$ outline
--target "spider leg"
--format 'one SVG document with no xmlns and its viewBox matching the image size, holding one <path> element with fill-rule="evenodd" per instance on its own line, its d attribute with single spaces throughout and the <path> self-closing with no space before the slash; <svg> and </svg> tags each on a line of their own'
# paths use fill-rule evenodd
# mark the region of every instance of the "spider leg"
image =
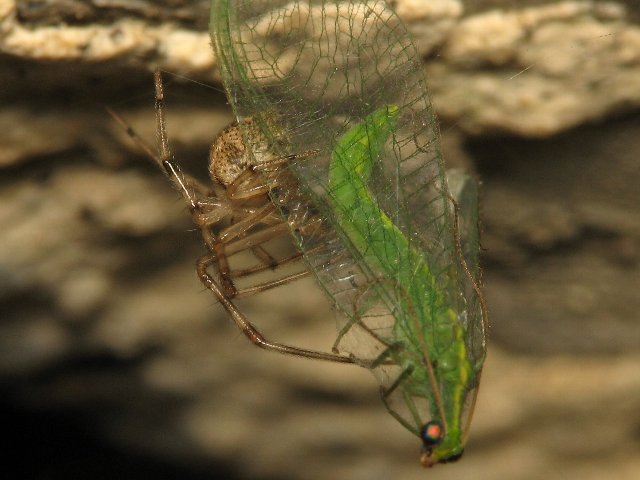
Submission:
<svg viewBox="0 0 640 480">
<path fill-rule="evenodd" d="M 251 295 L 263 291 L 280 286 L 311 274 L 308 270 L 297 273 L 272 281 L 261 284 L 241 291 L 236 288 L 233 282 L 233 274 L 227 258 L 234 254 L 250 248 L 258 258 L 264 262 L 264 267 L 252 268 L 247 271 L 241 272 L 243 276 L 263 271 L 267 268 L 273 269 L 277 266 L 303 258 L 300 253 L 278 260 L 269 254 L 261 245 L 277 237 L 289 234 L 289 226 L 276 216 L 276 208 L 273 204 L 269 203 L 263 207 L 248 215 L 222 231 L 218 236 L 219 243 L 214 246 L 214 250 L 218 259 L 218 270 L 225 293 L 230 297 Z M 257 225 L 261 225 L 261 229 L 246 233 Z M 269 226 L 268 217 L 273 217 L 275 223 Z"/>
<path fill-rule="evenodd" d="M 168 140 L 164 108 L 164 92 L 161 73 L 158 67 L 154 72 L 155 94 L 156 126 L 157 131 L 159 156 L 157 161 L 161 167 L 169 177 L 172 182 L 187 202 L 192 213 L 200 211 L 200 207 L 194 187 L 193 179 L 184 174 L 179 166 L 173 159 Z"/>
<path fill-rule="evenodd" d="M 226 187 L 226 194 L 231 203 L 244 203 L 257 200 L 261 197 L 266 196 L 271 189 L 284 186 L 286 180 L 282 178 L 267 178 L 267 175 L 262 175 L 258 172 L 266 172 L 293 160 L 305 158 L 317 155 L 319 150 L 310 150 L 297 154 L 292 154 L 269 161 L 265 161 L 253 168 L 245 170 Z M 269 215 L 273 215 L 273 225 L 283 221 L 277 214 L 275 207 L 269 202 L 261 211 L 247 216 L 227 228 L 220 233 L 220 239 L 226 240 L 236 236 L 241 236 L 246 230 L 259 223 L 271 223 L 266 221 Z M 301 258 L 301 253 L 279 260 L 275 259 L 272 255 L 261 246 L 252 246 L 252 253 L 268 268 L 273 269 L 279 265 Z M 265 269 L 261 267 L 249 269 L 239 272 L 243 276 Z M 229 263 L 225 263 L 221 273 L 225 277 L 231 276 L 231 272 L 227 269 Z M 221 251 L 218 249 L 220 255 L 229 255 L 228 250 Z"/>
<path fill-rule="evenodd" d="M 287 257 L 276 259 L 272 257 L 261 247 L 255 247 L 251 250 L 255 253 L 256 250 L 260 249 L 269 255 L 269 261 L 263 259 L 263 263 L 252 267 L 230 271 L 231 276 L 235 278 L 240 278 L 244 277 L 268 270 L 272 270 L 279 266 L 281 266 L 301 259 L 302 255 L 299 251 Z"/>
<path fill-rule="evenodd" d="M 236 298 L 241 298 L 256 294 L 274 288 L 278 287 L 299 279 L 307 277 L 311 274 L 308 270 L 304 270 L 299 272 L 268 282 L 243 289 L 237 290 Z"/>
<path fill-rule="evenodd" d="M 210 253 L 199 258 L 197 262 L 197 273 L 203 285 L 212 292 L 247 338 L 261 348 L 291 355 L 343 363 L 355 363 L 350 357 L 296 347 L 267 340 L 242 314 L 230 299 L 237 295 L 246 296 L 279 286 L 308 275 L 307 270 L 242 290 L 237 290 L 232 281 L 233 276 L 245 276 L 300 259 L 302 254 L 297 253 L 283 259 L 276 259 L 265 250 L 262 244 L 290 231 L 288 225 L 276 215 L 276 209 L 270 201 L 262 208 L 244 207 L 268 193 L 269 189 L 264 180 L 250 170 L 242 174 L 227 191 L 226 195 L 216 195 L 215 191 L 190 175 L 183 172 L 179 164 L 174 161 L 169 144 L 166 126 L 163 83 L 160 71 L 154 72 L 156 124 L 158 141 L 157 154 L 119 114 L 107 107 L 107 111 L 149 158 L 162 169 L 187 202 L 194 221 L 200 230 Z M 228 257 L 249 248 L 264 265 L 232 273 L 228 264 Z M 221 285 L 216 282 L 206 269 L 215 263 L 220 275 Z M 218 235 L 211 228 L 228 219 L 229 225 Z M 293 154 L 282 161 L 288 161 L 299 156 Z M 247 234 L 255 226 L 261 227 Z"/>
<path fill-rule="evenodd" d="M 244 200 L 254 198 L 266 194 L 272 189 L 280 187 L 287 181 L 277 177 L 273 178 L 273 175 L 269 175 L 270 179 L 265 178 L 266 174 L 277 171 L 281 174 L 277 169 L 283 165 L 292 161 L 312 157 L 318 155 L 319 150 L 315 149 L 299 153 L 291 154 L 268 161 L 263 162 L 243 172 L 230 184 L 226 187 L 228 196 L 232 200 Z M 265 172 L 265 176 L 258 173 Z"/>
<path fill-rule="evenodd" d="M 167 137 L 164 109 L 164 98 L 162 80 L 159 70 L 154 74 L 155 86 L 155 101 L 158 144 L 157 153 L 152 149 L 121 116 L 110 108 L 106 107 L 107 112 L 122 128 L 127 134 L 163 172 L 167 175 L 174 186 L 187 201 L 194 221 L 202 233 L 204 242 L 210 250 L 217 241 L 216 237 L 207 227 L 220 221 L 229 215 L 233 209 L 225 201 L 223 196 L 216 195 L 212 189 L 190 175 L 183 172 L 179 165 L 172 159 Z"/>
<path fill-rule="evenodd" d="M 302 253 L 297 252 L 287 257 L 276 259 L 263 249 L 260 245 L 283 235 L 288 236 L 291 228 L 283 221 L 277 218 L 278 222 L 271 225 L 262 225 L 262 228 L 250 233 L 242 232 L 236 232 L 235 240 L 217 248 L 226 258 L 250 248 L 259 259 L 259 254 L 266 255 L 262 265 L 239 270 L 231 270 L 228 264 L 222 267 L 218 264 L 220 275 L 229 279 L 243 277 L 270 269 L 295 261 L 302 259 Z M 275 281 L 263 284 L 257 289 L 249 289 L 254 293 L 278 286 L 298 278 L 309 275 L 311 271 L 305 270 L 304 273 L 295 274 Z M 256 212 L 256 219 L 246 222 L 249 228 L 259 220 L 265 212 Z M 317 222 L 309 222 L 304 228 L 309 230 L 321 227 Z M 219 236 L 222 241 L 230 240 L 226 231 Z M 264 208 L 275 212 L 275 207 L 270 204 Z M 256 252 L 256 249 L 261 249 L 262 253 Z"/>
<path fill-rule="evenodd" d="M 299 251 L 289 256 L 279 259 L 274 259 L 275 265 L 267 264 L 258 265 L 244 269 L 230 271 L 233 278 L 240 278 L 264 271 L 268 269 L 272 269 L 276 266 L 280 266 L 301 259 L 302 255 Z M 322 247 L 315 247 L 307 251 L 307 253 L 312 254 L 315 252 L 322 250 Z M 328 265 L 340 261 L 341 257 L 337 257 L 326 263 Z"/>
<path fill-rule="evenodd" d="M 276 213 L 276 207 L 271 203 L 269 202 L 254 212 L 235 222 L 231 225 L 221 231 L 218 235 L 220 241 L 225 242 L 229 242 L 236 238 L 241 238 L 248 230 L 257 225 L 263 223 L 264 219 Z M 281 220 L 277 223 L 283 223 Z"/>
<path fill-rule="evenodd" d="M 353 358 L 335 354 L 300 348 L 267 340 L 258 330 L 254 325 L 249 322 L 246 318 L 223 292 L 219 286 L 209 274 L 207 268 L 218 260 L 212 255 L 208 254 L 199 258 L 197 262 L 197 270 L 199 278 L 205 287 L 211 291 L 226 310 L 236 325 L 249 340 L 255 345 L 261 348 L 279 353 L 309 358 L 342 363 L 354 363 Z"/>
<path fill-rule="evenodd" d="M 256 246 L 251 248 L 251 250 L 255 257 L 259 259 L 262 264 L 260 267 L 264 269 L 263 267 L 274 270 L 278 266 L 284 263 L 287 263 L 287 259 L 278 260 L 269 253 L 264 247 L 260 246 Z M 235 276 L 239 275 L 236 271 Z M 295 257 L 299 257 L 299 255 L 294 255 Z M 248 269 L 244 269 L 245 273 Z M 247 273 L 243 274 L 247 276 Z"/>
<path fill-rule="evenodd" d="M 232 201 L 247 201 L 264 195 L 268 193 L 270 188 L 266 183 L 265 179 L 259 175 L 252 169 L 247 169 L 240 174 L 233 182 L 226 186 L 226 191 L 228 198 Z"/>
<path fill-rule="evenodd" d="M 225 294 L 232 298 L 239 295 L 245 296 L 279 286 L 299 278 L 309 275 L 310 272 L 305 271 L 276 280 L 252 287 L 243 291 L 237 289 L 233 283 L 232 278 L 232 272 L 228 263 L 228 258 L 233 255 L 247 249 L 253 248 L 284 234 L 289 234 L 288 226 L 283 222 L 278 224 L 264 228 L 258 231 L 239 238 L 235 241 L 228 244 L 221 242 L 217 243 L 215 253 L 217 261 L 217 267 Z"/>
<path fill-rule="evenodd" d="M 267 196 L 269 189 L 263 177 L 250 169 L 243 172 L 230 184 L 226 186 L 226 196 L 231 204 L 240 207 L 247 204 L 263 201 L 265 205 L 235 221 L 219 233 L 219 242 L 226 243 L 242 238 L 244 243 L 237 244 L 235 248 L 243 250 L 249 247 L 256 257 L 268 268 L 274 269 L 280 263 L 259 244 L 281 235 L 279 229 L 265 236 L 261 233 L 267 230 L 267 225 L 274 225 L 283 224 L 283 220 L 277 215 L 276 208 L 269 200 Z M 232 276 L 227 256 L 232 255 L 229 246 L 217 245 L 213 248 L 219 259 L 218 268 L 225 291 L 229 296 L 234 296 L 237 292 L 232 280 Z M 247 234 L 249 230 L 258 225 L 263 227 L 261 231 Z"/>
<path fill-rule="evenodd" d="M 278 266 L 302 258 L 299 253 L 280 260 L 273 258 L 261 245 L 283 235 L 289 235 L 289 228 L 283 221 L 275 216 L 276 208 L 270 203 L 246 215 L 223 230 L 218 235 L 214 235 L 209 227 L 219 221 L 218 217 L 211 223 L 201 220 L 199 215 L 193 215 L 201 230 L 206 243 L 210 251 L 217 259 L 216 266 L 224 293 L 231 299 L 239 295 L 246 296 L 279 286 L 307 275 L 307 272 L 292 275 L 256 286 L 241 292 L 235 285 L 233 280 L 236 276 L 232 270 L 228 259 L 236 254 L 250 249 L 265 264 L 240 272 L 242 277 L 268 269 L 273 269 Z"/>
<path fill-rule="evenodd" d="M 277 158 L 273 160 L 262 162 L 261 164 L 254 167 L 254 171 L 263 171 L 267 172 L 277 170 L 281 166 L 292 161 L 315 157 L 321 152 L 317 149 L 311 149 L 303 152 L 296 153 L 290 154 Z"/>
<path fill-rule="evenodd" d="M 159 156 L 144 139 L 143 140 L 130 124 L 119 114 L 108 106 L 104 107 L 107 112 L 122 129 L 127 135 L 146 155 L 150 159 L 167 174 L 166 168 L 163 166 Z M 204 184 L 191 175 L 185 173 L 181 173 L 185 181 L 199 194 L 204 196 L 208 194 L 209 188 Z"/>
</svg>

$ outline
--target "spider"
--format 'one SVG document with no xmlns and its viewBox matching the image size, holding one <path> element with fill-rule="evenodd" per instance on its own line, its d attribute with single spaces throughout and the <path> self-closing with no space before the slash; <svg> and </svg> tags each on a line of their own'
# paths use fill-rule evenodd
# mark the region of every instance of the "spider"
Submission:
<svg viewBox="0 0 640 480">
<path fill-rule="evenodd" d="M 114 111 L 108 108 L 108 112 L 127 134 L 164 173 L 186 201 L 194 223 L 201 233 L 203 241 L 208 251 L 196 261 L 196 271 L 201 283 L 210 290 L 245 336 L 257 347 L 284 354 L 343 363 L 354 363 L 354 358 L 338 354 L 305 349 L 267 340 L 235 305 L 234 299 L 249 296 L 280 286 L 309 275 L 308 269 L 242 289 L 237 288 L 234 280 L 255 275 L 288 263 L 300 261 L 303 255 L 298 252 L 282 258 L 274 258 L 263 245 L 270 240 L 290 235 L 290 227 L 280 215 L 268 194 L 271 190 L 294 180 L 282 168 L 289 162 L 318 154 L 317 149 L 281 157 L 274 153 L 258 127 L 250 117 L 227 126 L 215 138 L 209 153 L 209 173 L 212 184 L 207 185 L 182 170 L 171 154 L 166 128 L 163 84 L 160 70 L 154 72 L 156 124 L 158 142 L 157 153 Z M 257 265 L 239 270 L 230 269 L 229 258 L 247 250 L 260 261 Z M 318 221 L 307 222 L 304 227 L 298 226 L 293 228 L 318 228 Z M 215 276 L 208 272 L 210 268 L 218 271 Z M 245 145 L 245 137 L 252 145 Z"/>
</svg>

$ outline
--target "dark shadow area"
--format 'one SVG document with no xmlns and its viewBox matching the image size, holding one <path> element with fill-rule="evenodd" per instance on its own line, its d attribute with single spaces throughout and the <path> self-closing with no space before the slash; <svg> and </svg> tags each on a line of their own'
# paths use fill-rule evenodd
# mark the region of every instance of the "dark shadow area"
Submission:
<svg viewBox="0 0 640 480">
<path fill-rule="evenodd" d="M 152 478 L 156 480 L 166 479 L 199 480 L 222 479 L 232 480 L 239 477 L 226 467 L 217 465 L 206 468 L 189 468 L 162 461 L 158 456 L 153 457 L 121 450 L 97 438 L 90 430 L 85 423 L 70 412 L 53 412 L 29 411 L 5 401 L 0 404 L 0 421 L 3 426 L 3 435 L 11 445 L 5 452 L 3 469 L 7 478 L 60 480 L 74 478 L 90 478 L 94 480 L 131 479 Z"/>
</svg>

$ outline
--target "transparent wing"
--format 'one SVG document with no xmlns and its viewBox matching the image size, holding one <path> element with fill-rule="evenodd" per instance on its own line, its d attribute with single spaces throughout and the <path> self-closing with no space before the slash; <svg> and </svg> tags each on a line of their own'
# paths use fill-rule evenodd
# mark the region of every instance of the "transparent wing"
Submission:
<svg viewBox="0 0 640 480">
<path fill-rule="evenodd" d="M 355 2 L 305 1 L 212 0 L 211 20 L 212 38 L 230 103 L 239 121 L 249 116 L 260 126 L 266 140 L 264 147 L 274 150 L 283 158 L 299 152 L 315 150 L 319 153 L 265 172 L 273 183 L 272 198 L 287 219 L 308 264 L 340 313 L 340 332 L 335 348 L 351 353 L 364 364 L 383 357 L 386 350 L 397 348 L 399 318 L 413 315 L 419 307 L 397 283 L 424 262 L 433 278 L 437 299 L 451 308 L 466 334 L 469 356 L 479 372 L 484 356 L 484 331 L 476 293 L 460 260 L 454 236 L 453 213 L 438 142 L 438 129 L 424 79 L 422 62 L 402 22 L 384 1 Z M 330 157 L 342 135 L 377 109 L 390 105 L 399 106 L 396 130 L 376 159 L 368 187 L 381 209 L 420 255 L 398 265 L 393 275 L 385 274 L 367 264 L 339 227 L 339 212 L 333 211 L 327 198 Z M 417 389 L 408 382 L 397 382 L 406 366 L 395 356 L 389 356 L 376 369 L 383 386 L 397 389 L 398 406 L 390 406 L 414 433 L 433 413 L 433 385 Z M 478 275 L 477 238 L 468 240 L 464 256 L 472 275 Z M 418 394 L 426 398 L 423 407 L 399 405 Z M 403 335 L 432 335 L 426 342 L 436 342 L 435 333 L 427 331 L 405 331 Z"/>
<path fill-rule="evenodd" d="M 458 208 L 458 230 L 462 257 L 468 270 L 467 275 L 461 276 L 461 288 L 466 301 L 466 313 L 469 317 L 467 336 L 467 343 L 472 353 L 473 358 L 480 369 L 486 353 L 486 331 L 484 306 L 477 290 L 482 284 L 479 253 L 480 255 L 480 228 L 478 197 L 478 183 L 472 176 L 460 169 L 451 169 L 446 172 L 449 190 Z"/>
</svg>

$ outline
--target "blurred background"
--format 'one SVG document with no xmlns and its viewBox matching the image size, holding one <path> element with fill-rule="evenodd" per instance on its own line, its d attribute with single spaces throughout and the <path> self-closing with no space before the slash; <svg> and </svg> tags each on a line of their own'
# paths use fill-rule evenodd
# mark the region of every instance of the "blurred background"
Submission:
<svg viewBox="0 0 640 480">
<path fill-rule="evenodd" d="M 446 163 L 474 170 L 482 180 L 483 259 L 485 287 L 491 320 L 489 355 L 467 450 L 462 461 L 424 472 L 418 464 L 419 442 L 385 412 L 370 372 L 359 368 L 285 357 L 260 351 L 246 341 L 195 277 L 194 261 L 205 250 L 177 193 L 104 111 L 105 104 L 120 113 L 150 144 L 155 142 L 152 73 L 157 64 L 165 71 L 169 136 L 177 159 L 187 170 L 204 175 L 209 142 L 232 117 L 219 83 L 207 31 L 207 0 L 122 1 L 118 0 L 0 0 L 0 416 L 7 447 L 2 466 L 9 478 L 40 479 L 80 478 L 287 479 L 564 479 L 640 479 L 640 30 L 640 7 L 636 1 L 397 0 L 393 2 L 417 40 L 440 121 Z M 271 338 L 328 351 L 335 337 L 335 319 L 323 295 L 310 279 L 241 303 L 242 310 Z"/>
</svg>

